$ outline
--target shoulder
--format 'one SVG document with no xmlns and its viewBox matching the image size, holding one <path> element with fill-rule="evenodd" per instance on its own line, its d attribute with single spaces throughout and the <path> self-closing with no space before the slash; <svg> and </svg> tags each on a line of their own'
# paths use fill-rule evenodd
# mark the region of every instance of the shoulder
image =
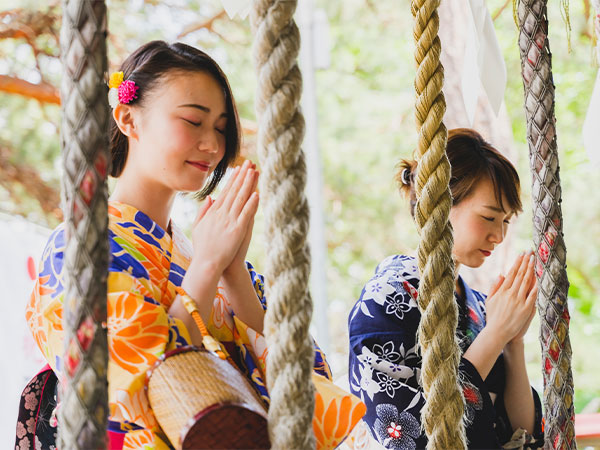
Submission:
<svg viewBox="0 0 600 450">
<path fill-rule="evenodd" d="M 393 293 L 403 293 L 408 294 L 415 302 L 417 299 L 419 282 L 420 278 L 416 258 L 404 255 L 392 255 L 387 257 L 376 267 L 374 276 L 366 283 L 361 294 L 361 300 L 367 300 L 372 299 L 379 303 L 383 301 L 383 296 Z"/>
<path fill-rule="evenodd" d="M 363 287 L 360 297 L 350 313 L 349 321 L 350 333 L 358 333 L 384 326 L 396 327 L 399 321 L 409 321 L 417 323 L 420 316 L 417 303 L 419 276 L 418 269 L 415 258 L 403 255 L 393 255 L 384 259 L 377 267 L 374 275 Z"/>
</svg>

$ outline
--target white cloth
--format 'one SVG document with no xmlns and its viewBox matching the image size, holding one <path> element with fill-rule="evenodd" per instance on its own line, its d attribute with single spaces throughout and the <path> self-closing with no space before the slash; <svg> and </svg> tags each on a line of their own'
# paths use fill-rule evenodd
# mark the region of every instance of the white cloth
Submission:
<svg viewBox="0 0 600 450">
<path fill-rule="evenodd" d="M 484 0 L 469 0 L 472 20 L 470 33 L 471 37 L 467 41 L 465 50 L 464 67 L 462 77 L 462 85 L 463 99 L 470 124 L 473 124 L 479 91 L 479 87 L 482 85 L 496 116 L 499 112 L 504 96 L 507 79 L 507 72 L 503 56 L 496 35 L 491 17 Z"/>
<path fill-rule="evenodd" d="M 248 16 L 252 4 L 252 0 L 220 0 L 224 8 L 230 19 L 234 19 L 237 14 L 243 20 Z"/>
</svg>

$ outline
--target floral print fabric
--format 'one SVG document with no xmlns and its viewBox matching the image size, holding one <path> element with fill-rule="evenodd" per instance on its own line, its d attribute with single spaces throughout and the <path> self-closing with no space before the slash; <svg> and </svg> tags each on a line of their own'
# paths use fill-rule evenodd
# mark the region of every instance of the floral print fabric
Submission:
<svg viewBox="0 0 600 450">
<path fill-rule="evenodd" d="M 124 448 L 167 448 L 168 444 L 153 414 L 144 391 L 144 383 L 147 371 L 165 352 L 190 344 L 189 334 L 181 321 L 169 315 L 168 311 L 176 296 L 175 286 L 180 286 L 191 259 L 192 251 L 191 243 L 177 226 L 172 226 L 172 236 L 163 230 L 146 215 L 133 207 L 116 202 L 109 202 L 109 238 L 112 257 L 109 268 L 108 285 L 109 404 L 110 408 L 109 429 L 114 432 L 125 433 Z M 26 317 L 34 338 L 53 370 L 59 372 L 62 366 L 63 336 L 62 327 L 64 228 L 60 225 L 52 234 L 42 257 L 39 276 L 26 311 Z M 265 382 L 267 348 L 264 336 L 249 327 L 235 316 L 223 288 L 219 287 L 215 297 L 208 329 L 213 336 L 223 342 L 237 365 L 268 405 L 269 397 Z M 315 346 L 315 373 L 323 379 L 324 398 L 330 401 L 342 399 L 343 395 L 329 388 L 331 374 L 322 352 Z M 258 297 L 266 310 L 263 278 L 248 262 L 248 269 Z M 346 394 L 350 403 L 334 419 L 347 419 L 360 401 L 350 394 Z M 351 427 L 342 434 L 344 439 Z"/>
<path fill-rule="evenodd" d="M 367 404 L 367 412 L 363 419 L 376 441 L 385 448 L 400 449 L 424 448 L 427 442 L 425 434 L 421 431 L 420 414 L 425 402 L 421 381 L 421 358 L 416 340 L 420 316 L 417 301 L 419 282 L 418 269 L 414 258 L 401 255 L 387 257 L 377 268 L 375 274 L 365 285 L 359 299 L 350 312 L 349 321 L 350 350 L 349 355 L 349 375 L 350 389 Z M 484 382 L 468 360 L 460 359 L 460 377 L 466 402 L 467 436 L 470 448 L 499 448 L 500 444 L 509 440 L 512 433 L 503 403 L 504 377 L 504 365 L 502 354 Z M 485 325 L 485 296 L 469 288 L 461 279 L 465 294 L 465 300 L 459 303 L 459 324 L 457 332 L 462 351 L 466 350 Z M 541 406 L 538 397 L 535 393 L 537 434 L 541 434 Z M 488 392 L 495 392 L 498 396 L 494 405 Z"/>
<path fill-rule="evenodd" d="M 17 422 L 15 450 L 43 449 L 54 450 L 57 436 L 57 427 L 51 422 L 52 412 L 56 405 L 56 386 L 57 380 L 49 366 L 45 366 L 26 386 L 21 397 Z"/>
</svg>

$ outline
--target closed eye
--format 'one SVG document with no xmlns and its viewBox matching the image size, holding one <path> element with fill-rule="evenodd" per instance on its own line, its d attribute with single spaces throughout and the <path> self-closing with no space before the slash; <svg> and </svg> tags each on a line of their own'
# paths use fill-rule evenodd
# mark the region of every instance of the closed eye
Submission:
<svg viewBox="0 0 600 450">
<path fill-rule="evenodd" d="M 223 135 L 225 135 L 225 129 L 223 129 L 215 128 L 217 132 Z"/>
<path fill-rule="evenodd" d="M 194 122 L 190 120 L 186 119 L 182 119 L 186 122 L 196 127 L 200 126 L 201 124 L 201 122 Z"/>
<path fill-rule="evenodd" d="M 492 222 L 494 221 L 494 218 L 492 217 L 488 217 L 482 216 L 483 219 L 487 221 Z"/>
</svg>

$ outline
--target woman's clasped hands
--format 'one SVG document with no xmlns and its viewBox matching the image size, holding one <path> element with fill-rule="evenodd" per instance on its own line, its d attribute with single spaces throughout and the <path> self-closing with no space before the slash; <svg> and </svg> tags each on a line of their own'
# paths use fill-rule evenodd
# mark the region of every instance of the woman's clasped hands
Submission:
<svg viewBox="0 0 600 450">
<path fill-rule="evenodd" d="M 192 237 L 194 252 L 191 265 L 198 263 L 212 272 L 216 272 L 220 275 L 234 268 L 245 268 L 245 259 L 252 233 L 254 218 L 259 202 L 259 197 L 256 191 L 259 174 L 254 164 L 247 160 L 241 165 L 235 168 L 228 183 L 215 201 L 209 196 L 200 209 L 193 226 Z"/>
<path fill-rule="evenodd" d="M 506 276 L 499 275 L 498 279 L 490 292 L 486 301 L 486 316 L 487 323 L 486 328 L 501 340 L 504 345 L 522 340 L 536 312 L 537 283 L 535 278 L 534 269 L 535 258 L 533 253 L 529 251 L 519 256 Z"/>
<path fill-rule="evenodd" d="M 209 196 L 201 207 L 194 223 L 192 232 L 193 254 L 181 287 L 194 299 L 204 320 L 209 319 L 219 280 L 230 292 L 229 300 L 242 317 L 249 317 L 249 323 L 255 325 L 258 330 L 262 329 L 262 308 L 258 305 L 239 305 L 246 302 L 246 298 L 258 304 L 245 263 L 246 255 L 251 238 L 253 225 L 259 202 L 259 197 L 256 191 L 259 174 L 254 164 L 248 160 L 234 169 L 227 184 L 215 201 Z M 245 310 L 250 307 L 250 314 Z"/>
</svg>

